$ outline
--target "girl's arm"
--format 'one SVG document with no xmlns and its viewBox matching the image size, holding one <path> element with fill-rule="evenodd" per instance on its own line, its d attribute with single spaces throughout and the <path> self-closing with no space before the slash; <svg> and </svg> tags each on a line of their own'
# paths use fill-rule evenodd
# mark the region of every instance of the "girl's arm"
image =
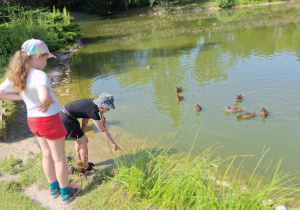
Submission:
<svg viewBox="0 0 300 210">
<path fill-rule="evenodd" d="M 119 147 L 114 141 L 107 129 L 103 126 L 102 122 L 98 122 L 94 121 L 95 126 L 98 128 L 98 129 L 103 135 L 104 136 L 109 140 L 112 145 L 114 149 L 115 150 L 119 150 L 117 149 L 122 150 Z"/>
<path fill-rule="evenodd" d="M 1 90 L 0 91 L 0 99 L 3 100 L 22 100 L 21 96 L 18 94 L 11 93 Z"/>
<path fill-rule="evenodd" d="M 88 124 L 89 118 L 83 118 L 82 121 L 82 130 L 84 134 L 86 132 L 86 128 Z"/>
<path fill-rule="evenodd" d="M 54 102 L 52 98 L 51 97 L 50 93 L 50 89 L 46 86 L 43 85 L 38 88 L 38 96 L 39 100 L 41 103 L 41 104 L 37 106 L 38 110 L 42 112 L 46 112 L 51 104 Z"/>
</svg>

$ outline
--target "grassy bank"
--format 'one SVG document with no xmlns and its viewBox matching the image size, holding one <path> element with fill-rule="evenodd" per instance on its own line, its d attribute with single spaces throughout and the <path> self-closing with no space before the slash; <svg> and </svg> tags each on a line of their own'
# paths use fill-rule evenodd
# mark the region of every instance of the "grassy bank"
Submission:
<svg viewBox="0 0 300 210">
<path fill-rule="evenodd" d="M 239 175 L 242 171 L 233 168 L 233 162 L 240 162 L 245 157 L 230 157 L 226 158 L 214 157 L 214 152 L 211 148 L 195 156 L 188 153 L 178 154 L 169 148 L 157 149 L 153 146 L 138 149 L 114 158 L 114 168 L 108 168 L 101 170 L 95 170 L 98 178 L 90 181 L 76 175 L 71 175 L 72 180 L 77 180 L 81 181 L 83 188 L 79 195 L 73 203 L 74 209 L 145 209 L 149 208 L 164 209 L 273 209 L 279 205 L 284 205 L 292 209 L 297 209 L 300 205 L 295 197 L 299 191 L 298 185 L 291 185 L 289 175 L 280 171 L 281 160 L 276 164 L 264 161 L 264 154 L 259 160 L 250 178 L 244 181 Z M 21 160 L 16 160 L 11 157 L 0 161 L 0 171 L 8 173 L 19 173 L 21 178 L 17 181 L 4 181 L 0 183 L 4 197 L 0 196 L 0 203 L 11 201 L 15 195 L 19 197 L 14 204 L 17 210 L 26 205 L 30 208 L 36 208 L 36 204 L 29 201 L 21 192 L 21 188 L 34 184 L 47 189 L 48 185 L 42 171 L 40 154 L 29 159 L 23 164 Z M 259 171 L 264 173 L 256 173 Z"/>
<path fill-rule="evenodd" d="M 289 0 L 272 0 L 274 1 L 266 0 L 260 0 L 256 1 L 250 0 L 197 0 L 178 0 L 170 1 L 162 0 L 153 4 L 149 6 L 149 3 L 138 5 L 140 6 L 132 5 L 128 5 L 127 9 L 122 9 L 111 12 L 107 12 L 103 14 L 94 12 L 94 7 L 90 9 L 88 8 L 80 12 L 76 10 L 73 11 L 74 16 L 76 21 L 83 21 L 97 19 L 116 18 L 121 17 L 142 15 L 146 15 L 161 14 L 179 12 L 201 11 L 213 9 L 214 10 L 218 9 L 227 8 L 243 7 L 253 5 L 261 5 L 282 3 L 289 2 Z"/>
</svg>

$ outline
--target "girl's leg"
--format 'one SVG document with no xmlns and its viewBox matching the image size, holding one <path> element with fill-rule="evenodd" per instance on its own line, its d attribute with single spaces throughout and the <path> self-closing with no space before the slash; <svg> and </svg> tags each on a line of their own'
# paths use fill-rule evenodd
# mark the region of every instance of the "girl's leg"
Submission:
<svg viewBox="0 0 300 210">
<path fill-rule="evenodd" d="M 78 153 L 80 157 L 80 159 L 83 164 L 83 166 L 85 169 L 88 168 L 88 145 L 87 147 L 88 140 L 86 136 L 87 135 L 83 135 L 82 137 L 78 139 L 75 143 L 75 149 L 76 153 Z"/>
<path fill-rule="evenodd" d="M 46 177 L 48 181 L 48 183 L 52 183 L 56 181 L 57 180 L 55 170 L 54 162 L 52 156 L 51 150 L 48 144 L 48 142 L 46 138 L 44 137 L 37 137 L 39 143 L 41 147 L 43 156 L 43 169 Z"/>
<path fill-rule="evenodd" d="M 64 188 L 68 186 L 68 171 L 66 159 L 65 150 L 65 142 L 64 138 L 59 138 L 61 139 L 53 140 L 47 140 L 49 146 L 51 150 L 51 152 L 55 167 L 56 176 L 60 186 L 60 188 Z"/>
</svg>

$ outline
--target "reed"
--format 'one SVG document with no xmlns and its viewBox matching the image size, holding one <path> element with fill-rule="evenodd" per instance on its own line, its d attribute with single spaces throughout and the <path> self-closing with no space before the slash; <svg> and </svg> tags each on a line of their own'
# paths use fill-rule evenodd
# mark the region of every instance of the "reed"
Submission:
<svg viewBox="0 0 300 210">
<path fill-rule="evenodd" d="M 81 194 L 77 197 L 72 206 L 76 209 L 90 209 L 94 208 L 111 209 L 145 209 L 150 206 L 154 206 L 159 209 L 273 209 L 278 205 L 282 204 L 291 209 L 299 209 L 299 198 L 296 197 L 299 192 L 299 185 L 293 184 L 292 174 L 285 173 L 280 170 L 283 160 L 282 158 L 275 165 L 272 161 L 265 163 L 264 159 L 268 151 L 267 149 L 260 158 L 249 179 L 239 180 L 243 160 L 236 170 L 233 166 L 238 159 L 248 158 L 248 156 L 237 156 L 226 158 L 214 157 L 215 152 L 213 147 L 209 148 L 197 155 L 186 155 L 186 153 L 177 153 L 171 148 L 163 148 L 149 147 L 145 145 L 145 147 L 133 149 L 126 154 L 115 157 L 115 168 L 94 171 L 102 178 L 90 181 L 81 178 L 83 188 Z M 24 164 L 18 159 L 11 157 L 0 161 L 0 172 L 20 173 L 20 179 L 16 182 L 6 183 L 0 182 L 0 185 L 6 185 L 5 191 L 9 199 L 13 198 L 14 194 L 9 194 L 11 189 L 18 191 L 18 186 L 24 187 L 34 184 L 47 189 L 48 184 L 43 174 L 42 165 L 42 156 L 40 152 L 39 154 L 28 159 Z M 71 179 L 81 179 L 76 175 L 72 175 Z M 25 204 L 19 201 L 17 205 L 21 207 Z M 247 184 L 240 185 L 241 181 Z"/>
<path fill-rule="evenodd" d="M 170 148 L 166 148 L 152 149 L 156 147 L 144 148 L 133 149 L 128 153 L 119 157 L 115 157 L 115 163 L 114 176 L 105 178 L 106 182 L 100 187 L 94 188 L 92 193 L 79 200 L 76 204 L 77 208 L 103 206 L 104 209 L 108 208 L 117 209 L 145 209 L 149 206 L 154 206 L 158 209 L 274 209 L 275 206 L 283 204 L 292 208 L 299 207 L 299 203 L 295 197 L 299 191 L 299 186 L 291 183 L 292 179 L 289 174 L 283 173 L 280 169 L 283 160 L 281 158 L 273 169 L 274 163 L 270 162 L 265 163 L 264 158 L 268 150 L 264 152 L 261 158 L 258 162 L 249 179 L 245 180 L 240 180 L 241 169 L 244 161 L 241 161 L 240 165 L 237 169 L 232 165 L 240 159 L 248 158 L 248 156 L 237 156 L 225 158 L 218 157 L 214 157 L 215 152 L 213 148 L 209 148 L 197 155 L 188 155 L 185 153 L 176 153 Z M 95 201 L 92 194 L 101 195 L 101 199 Z M 241 186 L 241 182 L 246 183 Z"/>
</svg>

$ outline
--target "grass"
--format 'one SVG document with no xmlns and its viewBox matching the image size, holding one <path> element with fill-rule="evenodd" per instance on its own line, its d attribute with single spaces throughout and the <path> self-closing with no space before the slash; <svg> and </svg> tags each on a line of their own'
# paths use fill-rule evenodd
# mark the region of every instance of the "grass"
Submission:
<svg viewBox="0 0 300 210">
<path fill-rule="evenodd" d="M 138 151 L 129 155 L 118 157 L 115 161 L 116 165 L 115 176 L 107 183 L 103 186 L 96 189 L 93 194 L 103 195 L 102 200 L 92 204 L 89 204 L 94 197 L 94 195 L 82 198 L 75 204 L 78 208 L 102 206 L 105 208 L 124 209 L 144 209 L 148 206 L 154 206 L 159 209 L 264 209 L 271 209 L 280 204 L 286 204 L 292 200 L 291 196 L 298 192 L 297 186 L 286 186 L 289 181 L 286 174 L 279 172 L 282 160 L 278 163 L 273 172 L 270 181 L 265 182 L 266 177 L 257 175 L 255 170 L 246 188 L 241 186 L 237 179 L 239 171 L 231 174 L 233 162 L 236 161 L 236 157 L 223 159 L 217 158 L 212 158 L 212 152 L 210 148 L 197 156 L 190 156 L 186 154 L 173 154 L 169 149 L 163 150 L 145 150 Z M 271 162 L 265 169 L 265 175 L 270 172 Z M 262 201 L 272 200 L 272 205 Z M 213 163 L 219 167 L 212 167 L 210 163 Z M 261 166 L 259 161 L 257 169 Z"/>
<path fill-rule="evenodd" d="M 7 110 L 4 115 L 4 120 L 2 121 L 0 121 L 0 132 L 5 129 L 11 125 L 15 122 L 18 109 L 17 103 L 16 101 L 2 100 L 4 101 L 0 101 L 0 109 L 3 108 L 7 108 Z M 1 110 L 0 110 L 1 113 L 3 111 Z"/>
<path fill-rule="evenodd" d="M 292 209 L 299 208 L 299 202 L 293 199 L 299 191 L 298 185 L 291 184 L 291 177 L 280 170 L 282 159 L 275 165 L 271 162 L 265 163 L 264 158 L 266 151 L 262 156 L 249 179 L 240 178 L 241 168 L 234 169 L 233 165 L 239 159 L 248 158 L 247 156 L 231 157 L 226 158 L 214 157 L 215 152 L 212 147 L 197 155 L 189 153 L 176 153 L 170 148 L 153 149 L 145 146 L 138 149 L 132 150 L 128 153 L 120 156 L 115 156 L 115 167 L 95 171 L 99 179 L 87 180 L 76 175 L 70 175 L 71 179 L 81 181 L 83 189 L 72 205 L 76 209 L 90 209 L 94 208 L 111 209 L 145 209 L 150 206 L 154 206 L 158 209 L 272 209 L 276 206 L 282 204 Z M 19 173 L 21 178 L 17 181 L 0 181 L 1 190 L 0 203 L 11 201 L 16 197 L 14 204 L 15 209 L 36 209 L 36 204 L 29 201 L 20 191 L 21 187 L 25 187 L 34 184 L 41 188 L 49 188 L 42 170 L 42 155 L 38 154 L 29 159 L 23 164 L 20 160 L 10 157 L 0 161 L 0 172 Z"/>
<path fill-rule="evenodd" d="M 34 202 L 23 194 L 22 191 L 21 186 L 18 182 L 10 180 L 8 181 L 4 181 L 0 182 L 0 200 L 2 208 L 9 209 L 17 209 L 21 210 L 26 209 L 31 209 L 33 210 L 37 209 L 41 209 L 38 204 Z"/>
<path fill-rule="evenodd" d="M 20 159 L 16 159 L 12 157 L 14 156 L 9 156 L 11 157 L 6 157 L 5 159 L 0 162 L 1 171 L 11 174 L 15 174 L 19 173 L 23 171 L 23 161 Z"/>
</svg>

